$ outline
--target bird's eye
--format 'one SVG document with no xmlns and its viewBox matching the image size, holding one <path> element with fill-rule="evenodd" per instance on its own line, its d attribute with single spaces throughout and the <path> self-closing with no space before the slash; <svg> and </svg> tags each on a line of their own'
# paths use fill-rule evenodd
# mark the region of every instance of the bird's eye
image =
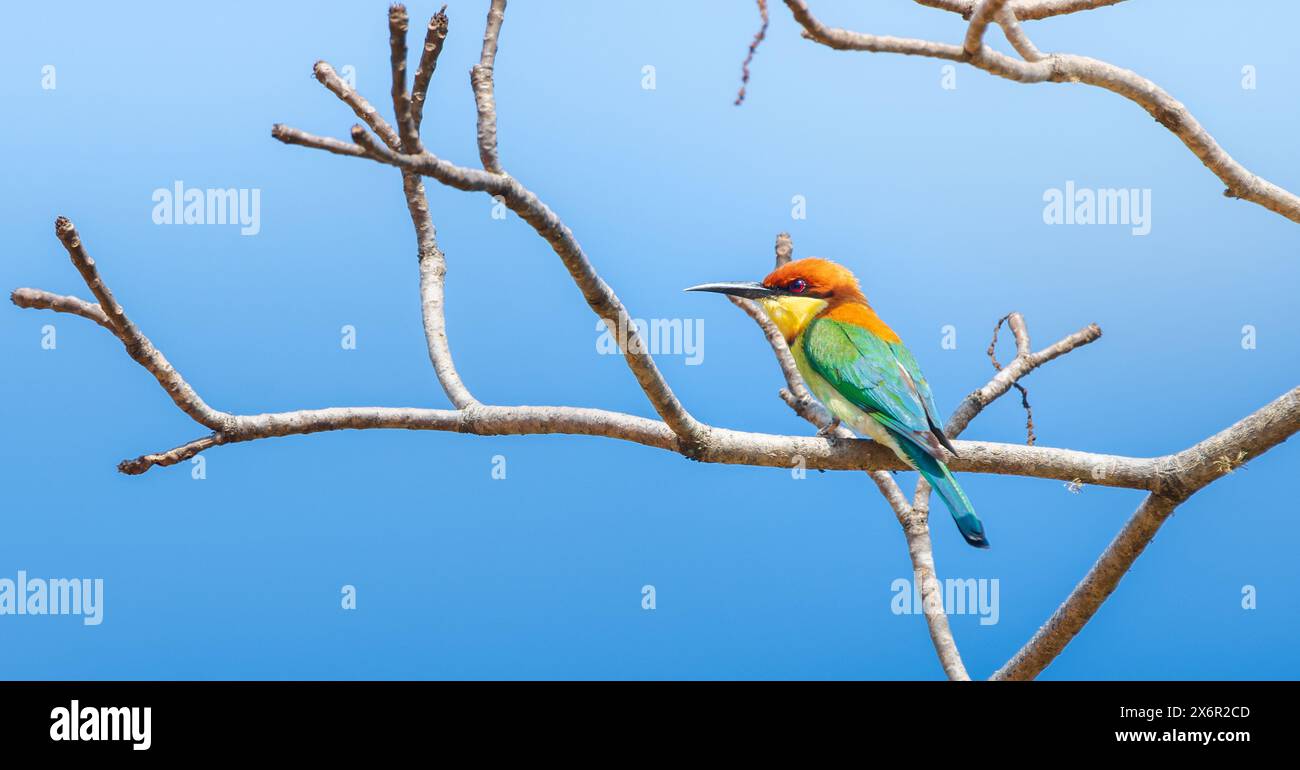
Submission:
<svg viewBox="0 0 1300 770">
<path fill-rule="evenodd" d="M 803 278 L 798 278 L 788 284 L 787 289 L 793 293 L 803 293 L 807 288 L 807 283 Z"/>
</svg>

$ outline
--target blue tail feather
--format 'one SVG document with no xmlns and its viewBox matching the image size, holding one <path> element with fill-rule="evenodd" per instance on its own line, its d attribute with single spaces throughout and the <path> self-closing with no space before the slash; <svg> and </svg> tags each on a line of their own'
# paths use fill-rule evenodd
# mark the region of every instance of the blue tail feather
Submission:
<svg viewBox="0 0 1300 770">
<path fill-rule="evenodd" d="M 919 446 L 903 437 L 897 442 L 919 472 L 927 481 L 949 509 L 958 528 L 964 538 L 970 545 L 981 548 L 989 548 L 989 543 L 985 535 L 983 526 L 972 505 L 947 467 Z"/>
</svg>

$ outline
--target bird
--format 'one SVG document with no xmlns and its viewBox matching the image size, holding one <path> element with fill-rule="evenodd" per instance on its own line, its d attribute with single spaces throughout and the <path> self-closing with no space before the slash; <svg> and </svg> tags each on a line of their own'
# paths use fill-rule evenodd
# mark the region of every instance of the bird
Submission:
<svg viewBox="0 0 1300 770">
<path fill-rule="evenodd" d="M 830 260 L 813 257 L 786 262 L 759 282 L 708 283 L 689 287 L 686 291 L 719 293 L 755 301 L 785 337 L 799 372 L 815 397 L 828 409 L 834 421 L 820 432 L 824 436 L 841 423 L 891 449 L 907 466 L 919 472 L 945 503 L 966 543 L 981 549 L 989 546 L 982 522 L 946 464 L 947 454 L 958 455 L 942 428 L 943 423 L 929 385 L 916 360 L 897 333 L 887 325 L 871 307 L 852 271 Z"/>
</svg>

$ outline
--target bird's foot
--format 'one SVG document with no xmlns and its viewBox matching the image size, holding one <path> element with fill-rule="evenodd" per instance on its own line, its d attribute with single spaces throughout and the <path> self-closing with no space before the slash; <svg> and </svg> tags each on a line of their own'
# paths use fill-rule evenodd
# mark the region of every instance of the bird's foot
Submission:
<svg viewBox="0 0 1300 770">
<path fill-rule="evenodd" d="M 823 438 L 828 438 L 832 436 L 841 424 L 841 420 L 837 417 L 833 416 L 832 421 L 827 425 L 818 430 L 817 435 Z"/>
</svg>

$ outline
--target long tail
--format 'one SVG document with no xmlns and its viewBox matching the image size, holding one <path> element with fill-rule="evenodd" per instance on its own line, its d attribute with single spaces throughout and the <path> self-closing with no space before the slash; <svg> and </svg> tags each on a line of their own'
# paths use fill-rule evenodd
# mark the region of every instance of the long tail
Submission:
<svg viewBox="0 0 1300 770">
<path fill-rule="evenodd" d="M 976 514 L 970 502 L 947 467 L 915 444 L 905 439 L 900 439 L 897 443 L 918 471 L 930 484 L 949 509 L 961 534 L 970 545 L 980 548 L 989 548 L 989 543 L 985 535 L 982 523 Z"/>
</svg>

